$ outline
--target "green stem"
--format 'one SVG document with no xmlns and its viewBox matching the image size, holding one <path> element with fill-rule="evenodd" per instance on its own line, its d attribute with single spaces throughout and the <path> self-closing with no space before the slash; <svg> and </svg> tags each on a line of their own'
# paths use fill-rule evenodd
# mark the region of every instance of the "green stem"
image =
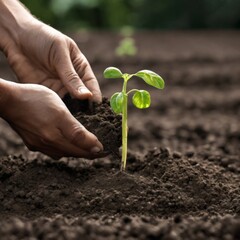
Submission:
<svg viewBox="0 0 240 240">
<path fill-rule="evenodd" d="M 128 96 L 126 91 L 127 81 L 129 79 L 124 79 L 123 90 L 122 88 L 123 98 L 123 104 L 122 121 L 122 158 L 121 167 L 121 171 L 125 171 L 126 167 L 127 157 L 127 138 L 128 133 L 127 118 L 127 110 Z"/>
<path fill-rule="evenodd" d="M 138 91 L 140 90 L 137 89 L 133 89 L 127 92 L 128 95 L 133 92 Z"/>
</svg>

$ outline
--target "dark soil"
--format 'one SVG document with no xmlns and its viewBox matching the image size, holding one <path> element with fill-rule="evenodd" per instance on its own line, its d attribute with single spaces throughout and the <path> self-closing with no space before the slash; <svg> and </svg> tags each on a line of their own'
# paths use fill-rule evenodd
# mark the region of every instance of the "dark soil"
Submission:
<svg viewBox="0 0 240 240">
<path fill-rule="evenodd" d="M 108 97 L 121 88 L 121 81 L 107 80 L 102 78 L 102 72 L 108 65 L 116 66 L 127 72 L 135 72 L 143 68 L 148 68 L 161 74 L 166 82 L 166 89 L 161 91 L 150 88 L 140 81 L 133 81 L 129 86 L 148 89 L 152 94 L 152 106 L 145 110 L 136 109 L 129 104 L 129 145 L 127 173 L 119 172 L 120 158 L 117 154 L 121 138 L 121 119 L 110 111 L 108 100 L 104 99 L 102 106 L 86 102 L 73 101 L 70 97 L 63 99 L 71 112 L 91 131 L 95 133 L 103 143 L 105 150 L 115 153 L 104 158 L 91 161 L 85 159 L 63 158 L 59 161 L 55 161 L 39 153 L 31 153 L 25 148 L 20 140 L 5 123 L 0 122 L 0 239 L 152 239 L 176 240 L 181 239 L 239 240 L 240 236 L 240 97 L 239 89 L 240 85 L 240 32 L 165 32 L 161 33 L 136 34 L 136 40 L 139 51 L 138 56 L 127 59 L 114 57 L 114 50 L 119 38 L 109 33 L 95 33 L 75 37 L 81 48 L 86 53 L 99 80 L 104 95 Z M 10 72 L 2 70 L 5 75 L 11 77 Z M 0 69 L 5 69 L 3 61 Z"/>
<path fill-rule="evenodd" d="M 66 95 L 63 100 L 66 105 L 70 111 L 77 119 L 82 124 L 91 132 L 96 135 L 103 145 L 104 146 L 104 150 L 108 153 L 114 154 L 115 156 L 119 156 L 119 148 L 121 145 L 121 115 L 115 115 L 111 109 L 109 102 L 107 98 L 103 98 L 103 100 L 101 104 L 92 103 L 88 101 L 82 101 L 73 99 L 68 95 Z"/>
</svg>

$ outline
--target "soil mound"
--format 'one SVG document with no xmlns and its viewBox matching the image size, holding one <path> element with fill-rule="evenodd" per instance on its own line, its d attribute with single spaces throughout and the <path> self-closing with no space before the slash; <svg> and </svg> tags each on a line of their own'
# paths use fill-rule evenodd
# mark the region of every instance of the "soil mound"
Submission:
<svg viewBox="0 0 240 240">
<path fill-rule="evenodd" d="M 130 173 L 119 172 L 117 167 L 119 160 L 111 162 L 100 160 L 96 160 L 92 162 L 70 161 L 72 160 L 58 162 L 50 160 L 41 161 L 37 159 L 30 162 L 23 158 L 9 157 L 1 159 L 0 166 L 0 177 L 1 181 L 0 188 L 2 204 L 0 208 L 0 215 L 14 215 L 37 218 L 43 214 L 49 216 L 60 213 L 74 215 L 101 214 L 138 214 L 154 216 L 170 217 L 176 214 L 200 215 L 204 213 L 215 214 L 240 213 L 239 176 L 209 162 L 186 158 L 175 154 L 170 154 L 168 149 L 155 149 L 150 151 L 141 160 L 132 154 L 128 168 Z"/>
</svg>

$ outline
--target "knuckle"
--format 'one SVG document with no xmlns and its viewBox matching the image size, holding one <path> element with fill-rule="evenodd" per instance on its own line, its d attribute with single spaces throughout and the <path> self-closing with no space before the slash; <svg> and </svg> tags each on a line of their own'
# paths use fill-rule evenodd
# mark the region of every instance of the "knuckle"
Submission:
<svg viewBox="0 0 240 240">
<path fill-rule="evenodd" d="M 78 48 L 77 44 L 73 39 L 68 37 L 68 40 L 70 44 L 73 48 Z"/>
<path fill-rule="evenodd" d="M 84 60 L 83 59 L 81 66 L 81 71 L 86 74 L 88 72 L 86 71 L 88 67 L 88 62 Z"/>
<path fill-rule="evenodd" d="M 72 79 L 79 78 L 77 73 L 72 71 L 65 71 L 65 75 L 68 79 Z"/>
<path fill-rule="evenodd" d="M 80 49 L 79 49 L 77 44 L 72 38 L 68 37 L 66 38 L 69 45 L 70 51 L 74 53 L 76 51 L 80 51 Z"/>
<path fill-rule="evenodd" d="M 14 66 L 14 65 L 18 63 L 20 59 L 19 54 L 9 54 L 7 57 L 9 64 Z"/>
<path fill-rule="evenodd" d="M 45 132 L 41 138 L 41 142 L 46 145 L 49 145 L 57 142 L 58 138 L 56 135 L 52 134 L 48 133 L 50 132 Z"/>
<path fill-rule="evenodd" d="M 65 45 L 65 41 L 64 38 L 63 38 L 60 36 L 56 36 L 54 39 L 54 44 L 59 47 L 60 46 L 61 46 Z"/>
<path fill-rule="evenodd" d="M 69 84 L 74 84 L 79 83 L 79 77 L 77 73 L 70 71 L 66 71 L 65 74 L 66 79 L 68 80 Z"/>
<path fill-rule="evenodd" d="M 68 118 L 69 114 L 69 113 L 66 108 L 66 106 L 59 106 L 59 108 L 57 110 L 58 114 L 56 115 L 56 119 L 54 120 L 59 121 L 59 116 L 63 119 L 64 119 Z"/>
<path fill-rule="evenodd" d="M 74 128 L 72 134 L 71 143 L 73 143 L 79 141 L 84 142 L 86 139 L 86 132 L 83 126 L 81 127 L 82 126 L 78 126 Z"/>
</svg>

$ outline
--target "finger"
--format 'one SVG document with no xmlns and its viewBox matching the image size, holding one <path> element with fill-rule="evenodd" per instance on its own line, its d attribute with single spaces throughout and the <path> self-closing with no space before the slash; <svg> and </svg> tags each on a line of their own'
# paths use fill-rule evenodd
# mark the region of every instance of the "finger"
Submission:
<svg viewBox="0 0 240 240">
<path fill-rule="evenodd" d="M 79 148 L 83 149 L 94 154 L 103 151 L 103 147 L 95 135 L 90 132 L 82 125 L 71 115 L 69 113 L 69 116 L 65 118 L 61 119 L 63 120 L 59 122 L 58 128 L 67 141 Z"/>
<path fill-rule="evenodd" d="M 74 145 L 62 136 L 61 132 L 57 129 L 50 134 L 52 135 L 44 138 L 42 138 L 37 135 L 32 133 L 27 130 L 24 130 L 20 128 L 15 127 L 14 123 L 13 125 L 12 123 L 12 128 L 21 136 L 25 144 L 31 152 L 32 151 L 37 151 L 42 153 L 56 160 L 60 159 L 62 157 L 74 157 L 92 159 L 103 157 L 107 156 L 108 153 L 104 152 L 94 153 L 96 152 L 90 152 Z"/>
<path fill-rule="evenodd" d="M 100 150 L 101 151 L 94 149 L 93 151 L 92 148 L 88 149 L 89 148 L 85 149 L 81 146 L 77 146 L 64 137 L 59 129 L 55 129 L 55 134 L 54 141 L 50 141 L 45 142 L 43 150 L 48 153 L 49 156 L 57 158 L 66 157 L 73 157 L 91 159 L 105 157 L 110 154 L 109 152 Z M 102 146 L 100 142 L 100 146 L 102 149 Z M 92 133 L 91 136 L 92 134 L 96 140 L 96 138 Z M 82 144 L 83 143 L 79 144 L 82 145 Z"/>
<path fill-rule="evenodd" d="M 65 157 L 72 157 L 81 158 L 92 159 L 99 158 L 107 155 L 103 152 L 90 152 L 86 150 L 80 148 L 70 143 L 64 138 L 62 137 L 60 141 L 60 138 L 57 144 L 57 145 L 52 146 L 55 148 L 54 151 L 55 152 L 57 152 L 57 156 L 58 158 Z M 51 151 L 51 154 L 53 153 L 52 150 L 53 151 L 52 149 L 48 149 Z"/>
<path fill-rule="evenodd" d="M 75 69 L 78 74 L 87 88 L 90 90 L 93 95 L 92 98 L 92 100 L 96 102 L 101 103 L 102 99 L 102 96 L 98 81 L 97 80 L 88 61 L 78 48 L 77 45 L 73 52 L 72 53 L 72 61 Z"/>
<path fill-rule="evenodd" d="M 33 67 L 32 63 L 25 55 L 21 50 L 13 46 L 12 45 L 11 53 L 15 53 L 13 54 L 8 54 L 7 57 L 9 63 L 12 68 L 17 76 L 19 81 L 22 83 L 36 83 L 35 80 L 36 79 L 41 79 L 42 77 L 42 71 Z M 32 77 L 30 76 L 34 76 L 34 80 Z"/>
<path fill-rule="evenodd" d="M 75 157 L 79 158 L 96 159 L 94 158 L 105 156 L 103 153 L 92 153 L 78 147 L 77 147 L 66 140 L 56 128 L 56 130 L 52 132 L 52 137 L 46 138 L 41 138 L 38 136 L 34 134 L 32 134 L 27 131 L 24 132 L 24 136 L 23 139 L 28 139 L 24 141 L 26 146 L 27 146 L 30 151 L 37 151 L 42 153 L 56 160 L 57 160 L 63 157 Z M 27 144 L 30 143 L 32 144 Z"/>
<path fill-rule="evenodd" d="M 40 145 L 37 150 L 47 155 L 56 160 L 57 160 L 63 157 L 74 157 L 79 158 L 94 159 L 100 157 L 102 157 L 102 153 L 92 153 L 82 149 L 78 148 L 70 143 L 68 142 L 63 137 L 58 139 L 58 142 L 54 143 L 49 143 L 46 145 Z"/>
<path fill-rule="evenodd" d="M 68 91 L 61 81 L 60 79 L 54 79 L 50 86 L 48 87 L 51 89 L 55 92 L 57 93 L 60 98 L 63 98 Z"/>
<path fill-rule="evenodd" d="M 70 94 L 74 97 L 80 99 L 88 99 L 92 97 L 92 93 L 89 90 L 84 84 L 77 73 L 76 72 L 72 64 L 72 62 L 69 54 L 65 51 L 64 51 L 58 56 L 60 57 L 59 64 L 57 64 L 56 69 L 57 72 L 64 85 Z"/>
<path fill-rule="evenodd" d="M 64 97 L 67 93 L 68 92 L 66 88 L 64 87 L 62 88 L 57 92 L 60 98 L 63 99 Z"/>
<path fill-rule="evenodd" d="M 37 147 L 38 151 L 40 151 L 48 155 L 49 156 L 56 158 L 67 157 L 78 157 L 92 159 L 99 157 L 102 157 L 103 155 L 101 151 L 92 151 L 88 149 L 84 149 L 84 145 L 78 146 L 77 146 L 70 141 L 62 135 L 62 131 L 61 131 L 57 128 L 51 130 L 51 135 L 47 135 L 49 134 L 45 133 L 45 137 L 39 138 L 40 142 L 35 145 L 39 146 Z"/>
<path fill-rule="evenodd" d="M 48 146 L 43 146 L 39 144 L 39 146 L 38 144 L 35 151 L 41 152 L 42 153 L 54 159 L 54 160 L 58 160 L 63 157 L 65 156 L 60 152 L 57 150 L 53 148 L 49 148 Z"/>
<path fill-rule="evenodd" d="M 62 80 L 55 78 L 57 79 L 47 79 L 46 81 L 42 82 L 43 85 L 49 88 L 58 94 L 58 96 L 62 99 L 65 95 L 68 92 L 66 88 L 61 81 Z"/>
</svg>

